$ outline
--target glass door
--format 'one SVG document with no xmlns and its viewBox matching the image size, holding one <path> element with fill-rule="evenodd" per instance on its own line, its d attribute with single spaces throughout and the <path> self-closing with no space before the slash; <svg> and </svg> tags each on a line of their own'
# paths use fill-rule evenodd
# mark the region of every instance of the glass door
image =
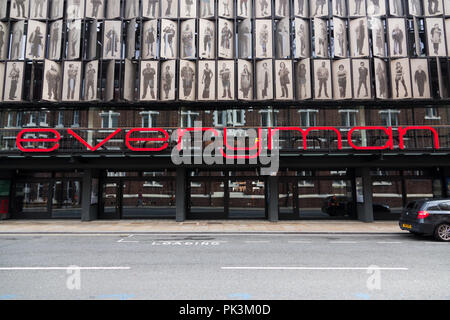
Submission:
<svg viewBox="0 0 450 320">
<path fill-rule="evenodd" d="M 121 192 L 121 185 L 119 181 L 116 182 L 108 182 L 103 184 L 102 205 L 103 210 L 100 211 L 99 216 L 100 219 L 121 219 L 121 203 L 122 199 Z"/>
</svg>

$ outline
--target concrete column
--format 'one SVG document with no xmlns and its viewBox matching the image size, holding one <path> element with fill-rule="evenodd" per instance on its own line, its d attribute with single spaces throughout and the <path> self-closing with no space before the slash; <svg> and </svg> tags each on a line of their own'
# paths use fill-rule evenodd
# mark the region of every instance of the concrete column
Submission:
<svg viewBox="0 0 450 320">
<path fill-rule="evenodd" d="M 278 177 L 274 176 L 269 176 L 268 181 L 268 220 L 272 222 L 276 222 L 278 221 L 279 209 L 279 205 L 278 200 L 279 202 L 278 181 Z"/>
<path fill-rule="evenodd" d="M 186 220 L 186 169 L 182 168 L 177 168 L 176 171 L 176 192 L 175 196 L 176 202 L 176 221 L 178 222 L 182 222 Z"/>
<path fill-rule="evenodd" d="M 361 183 L 363 195 L 363 203 L 358 205 L 357 204 L 358 210 L 358 220 L 365 222 L 374 222 L 373 205 L 373 194 L 372 181 L 370 173 L 370 168 L 362 168 L 357 176 L 357 180 L 359 178 L 362 180 Z"/>
<path fill-rule="evenodd" d="M 91 198 L 93 191 L 93 186 L 92 181 L 94 178 L 94 170 L 90 169 L 84 171 L 82 183 L 82 206 L 81 221 L 91 221 L 97 219 L 97 214 L 98 204 L 91 204 Z"/>
</svg>

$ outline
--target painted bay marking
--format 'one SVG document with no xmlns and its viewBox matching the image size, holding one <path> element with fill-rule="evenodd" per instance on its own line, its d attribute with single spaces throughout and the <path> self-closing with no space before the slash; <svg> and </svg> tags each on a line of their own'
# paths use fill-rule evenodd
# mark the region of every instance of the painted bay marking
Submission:
<svg viewBox="0 0 450 320">
<path fill-rule="evenodd" d="M 285 267 L 281 266 L 267 267 L 256 267 L 243 266 L 239 267 L 221 267 L 222 270 L 381 270 L 402 271 L 406 271 L 410 269 L 403 267 L 375 267 L 377 268 L 371 267 L 299 267 L 301 266 L 293 267 Z"/>
<path fill-rule="evenodd" d="M 140 241 L 128 240 L 124 240 L 130 238 L 134 236 L 135 235 L 131 234 L 129 235 L 127 236 L 129 237 L 123 238 L 117 241 L 117 242 L 121 243 L 123 242 L 136 243 Z"/>
<path fill-rule="evenodd" d="M 76 267 L 78 268 L 70 267 L 0 267 L 0 271 L 13 271 L 17 270 L 21 271 L 34 270 L 71 270 L 75 269 L 84 270 L 128 270 L 132 268 L 128 267 L 125 267 L 119 266 L 117 267 Z"/>
</svg>

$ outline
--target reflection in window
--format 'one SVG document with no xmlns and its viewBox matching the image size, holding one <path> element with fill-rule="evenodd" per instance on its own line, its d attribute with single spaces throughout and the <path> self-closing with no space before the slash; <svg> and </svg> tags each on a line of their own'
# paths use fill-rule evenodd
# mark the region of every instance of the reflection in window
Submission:
<svg viewBox="0 0 450 320">
<path fill-rule="evenodd" d="M 141 115 L 142 119 L 142 127 L 145 128 L 150 128 L 155 126 L 156 124 L 157 117 L 159 114 L 159 112 L 155 111 L 145 111 L 138 113 Z"/>
<path fill-rule="evenodd" d="M 312 109 L 307 109 L 305 110 L 299 110 L 298 112 L 300 113 L 301 119 L 301 126 L 303 127 L 307 127 L 316 126 L 317 124 L 317 116 L 318 110 Z"/>
<path fill-rule="evenodd" d="M 356 116 L 358 112 L 358 110 L 350 109 L 346 110 L 339 110 L 339 112 L 341 116 L 341 120 L 342 126 L 347 127 L 352 127 L 356 126 L 357 121 L 356 120 Z"/>
<path fill-rule="evenodd" d="M 261 110 L 259 112 L 261 115 L 261 126 L 264 127 L 273 127 L 278 125 L 278 114 L 279 110 L 274 110 L 270 108 L 271 109 Z"/>
<path fill-rule="evenodd" d="M 102 121 L 102 128 L 117 128 L 119 123 L 118 122 L 120 114 L 121 113 L 115 112 L 111 111 L 103 112 L 100 114 Z"/>
<path fill-rule="evenodd" d="M 386 109 L 387 110 L 383 110 L 379 111 L 381 119 L 383 126 L 389 127 L 394 126 L 394 127 L 399 125 L 399 118 L 400 110 Z"/>
</svg>

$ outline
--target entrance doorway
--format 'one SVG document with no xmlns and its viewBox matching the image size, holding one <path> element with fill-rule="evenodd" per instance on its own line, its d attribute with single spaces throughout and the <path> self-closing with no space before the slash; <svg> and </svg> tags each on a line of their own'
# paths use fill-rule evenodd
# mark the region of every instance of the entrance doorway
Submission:
<svg viewBox="0 0 450 320">
<path fill-rule="evenodd" d="M 187 202 L 187 219 L 263 219 L 267 218 L 266 207 L 267 209 L 266 178 L 258 176 L 255 172 L 251 171 L 247 172 L 231 171 L 193 171 L 188 175 Z"/>
<path fill-rule="evenodd" d="M 128 219 L 155 218 L 175 218 L 175 187 L 175 177 L 165 173 L 163 177 L 153 172 L 141 172 L 136 174 L 130 173 L 123 173 L 112 175 L 103 179 L 101 186 L 102 192 L 102 199 L 100 203 L 99 214 L 99 219 Z"/>
<path fill-rule="evenodd" d="M 354 199 L 353 180 L 345 171 L 329 171 L 325 172 L 317 171 L 305 171 L 289 172 L 279 178 L 279 220 L 285 220 L 312 219 L 356 219 L 356 204 Z"/>
</svg>

